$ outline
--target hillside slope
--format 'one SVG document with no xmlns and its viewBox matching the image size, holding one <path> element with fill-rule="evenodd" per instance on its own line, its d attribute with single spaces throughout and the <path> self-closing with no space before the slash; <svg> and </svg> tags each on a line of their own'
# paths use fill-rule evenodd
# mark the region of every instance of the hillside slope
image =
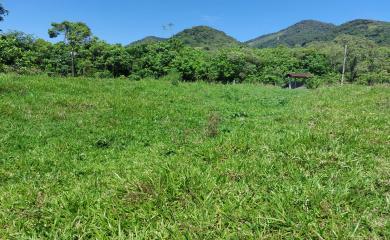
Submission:
<svg viewBox="0 0 390 240">
<path fill-rule="evenodd" d="M 192 28 L 184 30 L 174 35 L 175 36 L 171 37 L 182 41 L 185 45 L 198 48 L 209 49 L 211 50 L 216 49 L 235 46 L 239 46 L 241 43 L 232 37 L 228 35 L 222 31 L 206 26 L 197 26 Z M 143 39 L 134 42 L 129 45 L 147 44 L 159 42 L 168 40 L 168 38 L 163 38 L 152 36 L 150 36 Z"/>
<path fill-rule="evenodd" d="M 365 37 L 379 44 L 384 45 L 390 45 L 390 22 L 377 21 L 371 20 L 358 19 L 358 20 L 351 21 L 341 25 L 336 29 L 336 35 L 347 34 L 357 36 Z"/>
<path fill-rule="evenodd" d="M 134 45 L 147 44 L 159 42 L 168 40 L 166 39 L 168 38 L 164 38 L 153 36 L 149 36 L 147 37 L 146 37 L 142 39 L 135 41 L 128 45 Z"/>
<path fill-rule="evenodd" d="M 182 40 L 184 44 L 194 47 L 198 47 L 208 49 L 214 49 L 228 47 L 241 45 L 238 41 L 232 37 L 227 35 L 226 33 L 207 26 L 197 26 L 190 29 L 186 29 L 178 33 L 173 37 L 177 39 Z"/>
<path fill-rule="evenodd" d="M 272 47 L 276 46 L 280 44 L 289 46 L 304 45 L 310 42 L 322 40 L 331 40 L 334 36 L 335 25 L 312 20 L 305 20 L 293 25 L 293 26 L 287 28 L 276 33 L 268 34 L 254 39 L 247 42 L 248 46 L 259 48 L 268 47 Z"/>
<path fill-rule="evenodd" d="M 258 239 L 318 239 L 319 233 L 323 239 L 350 239 L 390 239 L 388 202 L 390 153 L 388 149 L 390 112 L 389 104 L 390 88 L 382 86 L 367 87 L 355 85 L 340 87 L 329 87 L 311 91 L 287 91 L 282 89 L 249 84 L 224 85 L 201 82 L 174 86 L 168 81 L 155 80 L 131 81 L 126 79 L 52 78 L 41 76 L 0 75 L 0 239 L 65 239 Z"/>
<path fill-rule="evenodd" d="M 310 42 L 319 41 L 327 41 L 332 40 L 338 36 L 343 34 L 364 37 L 382 45 L 390 45 L 390 23 L 388 22 L 370 20 L 358 19 L 346 23 L 339 26 L 312 20 L 305 20 L 285 29 L 275 33 L 265 35 L 246 42 L 249 46 L 257 48 L 272 47 L 279 45 L 285 45 L 290 47 L 297 46 L 303 46 Z"/>
<path fill-rule="evenodd" d="M 251 47 L 257 48 L 274 47 L 280 45 L 285 45 L 290 47 L 299 46 L 304 46 L 309 43 L 317 41 L 330 41 L 343 34 L 364 37 L 381 45 L 390 45 L 390 22 L 360 19 L 357 19 L 338 26 L 333 24 L 312 20 L 304 20 L 278 32 L 261 36 L 243 43 L 241 43 L 224 32 L 207 26 L 198 26 L 181 31 L 172 37 L 181 40 L 185 44 L 192 47 L 197 47 L 205 49 L 215 49 L 243 45 L 245 44 Z M 130 45 L 149 43 L 153 43 L 168 40 L 164 38 L 150 36 L 135 42 Z"/>
</svg>

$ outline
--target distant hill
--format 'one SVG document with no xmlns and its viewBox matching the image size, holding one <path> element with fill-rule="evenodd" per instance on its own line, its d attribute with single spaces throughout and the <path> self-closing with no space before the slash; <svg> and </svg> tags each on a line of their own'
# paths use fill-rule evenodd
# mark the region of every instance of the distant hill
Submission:
<svg viewBox="0 0 390 240">
<path fill-rule="evenodd" d="M 282 45 L 293 46 L 299 45 L 300 46 L 304 45 L 310 42 L 322 40 L 331 40 L 334 36 L 333 32 L 337 28 L 335 25 L 312 20 L 305 20 L 293 25 L 293 26 L 287 28 L 276 33 L 268 34 L 254 39 L 247 42 L 248 46 L 259 48 L 269 47 L 273 47 L 282 44 Z"/>
<path fill-rule="evenodd" d="M 341 25 L 336 29 L 336 35 L 341 34 L 347 34 L 357 36 L 365 37 L 381 45 L 390 45 L 390 22 L 377 21 L 371 20 L 358 19 L 358 20 L 351 21 Z"/>
<path fill-rule="evenodd" d="M 232 37 L 223 32 L 207 26 L 198 26 L 181 31 L 172 37 L 178 39 L 188 46 L 212 50 L 213 49 L 244 45 L 257 48 L 274 47 L 280 45 L 285 45 L 290 47 L 299 46 L 304 46 L 309 43 L 316 41 L 330 41 L 343 34 L 364 37 L 373 41 L 381 45 L 390 45 L 390 22 L 370 20 L 358 19 L 343 24 L 338 26 L 333 24 L 312 20 L 304 20 L 278 32 L 264 35 L 246 42 L 241 43 Z M 160 42 L 168 39 L 153 36 L 150 36 L 130 44 L 131 45 Z"/>
<path fill-rule="evenodd" d="M 296 46 L 303 46 L 314 41 L 327 41 L 332 40 L 339 35 L 344 34 L 365 37 L 379 44 L 385 45 L 390 44 L 390 23 L 386 22 L 370 20 L 356 20 L 337 26 L 332 24 L 311 20 L 305 20 L 285 29 L 275 33 L 265 35 L 246 42 L 249 46 L 259 48 L 270 47 L 274 47 L 278 45 L 286 45 L 291 47 Z"/>
<path fill-rule="evenodd" d="M 193 47 L 208 49 L 212 50 L 213 49 L 223 48 L 226 47 L 238 46 L 242 44 L 232 37 L 228 36 L 227 34 L 223 32 L 207 26 L 197 26 L 192 28 L 184 30 L 180 32 L 173 36 L 173 38 L 181 40 L 185 45 Z M 150 36 L 143 39 L 134 42 L 129 45 L 147 44 L 152 43 L 164 41 L 168 40 L 167 38 L 163 38 L 152 36 Z"/>
<path fill-rule="evenodd" d="M 190 29 L 186 29 L 179 33 L 174 36 L 174 38 L 179 39 L 185 44 L 194 47 L 198 47 L 208 49 L 214 49 L 234 46 L 238 46 L 242 44 L 232 37 L 223 32 L 207 26 L 197 26 Z"/>
<path fill-rule="evenodd" d="M 149 36 L 147 37 L 146 37 L 142 39 L 131 43 L 130 45 L 134 45 L 147 44 L 159 42 L 168 40 L 166 39 L 168 38 L 164 38 L 153 36 Z"/>
</svg>

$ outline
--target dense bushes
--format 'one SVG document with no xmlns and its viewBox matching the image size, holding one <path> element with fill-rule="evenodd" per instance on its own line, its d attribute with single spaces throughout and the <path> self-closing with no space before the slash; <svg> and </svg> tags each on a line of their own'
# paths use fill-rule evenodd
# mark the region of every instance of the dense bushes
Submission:
<svg viewBox="0 0 390 240">
<path fill-rule="evenodd" d="M 210 51 L 203 50 L 186 46 L 178 40 L 172 40 L 156 43 L 126 46 L 108 44 L 96 38 L 91 38 L 80 46 L 75 56 L 75 70 L 77 75 L 103 78 L 124 76 L 134 80 L 139 80 L 146 77 L 161 78 L 172 72 L 179 73 L 181 81 L 203 81 L 227 83 L 233 83 L 250 82 L 276 85 L 281 86 L 286 84 L 286 74 L 290 72 L 309 72 L 317 76 L 307 82 L 307 87 L 316 87 L 322 84 L 333 84 L 339 82 L 343 57 L 343 45 L 348 44 L 349 48 L 346 77 L 347 81 L 365 84 L 390 83 L 390 47 L 379 47 L 374 43 L 368 40 L 349 36 L 341 36 L 333 42 L 321 43 L 315 43 L 305 48 L 292 48 L 282 47 L 262 49 L 254 49 L 241 46 Z M 71 76 L 71 65 L 70 46 L 62 42 L 53 44 L 19 32 L 11 32 L 0 36 L 0 72 L 14 72 L 22 74 L 39 74 L 43 73 L 60 76 Z"/>
<path fill-rule="evenodd" d="M 385 71 L 380 71 L 382 72 L 375 72 L 362 74 L 359 78 L 358 83 L 367 85 L 371 85 L 381 83 L 390 83 L 389 73 Z"/>
</svg>

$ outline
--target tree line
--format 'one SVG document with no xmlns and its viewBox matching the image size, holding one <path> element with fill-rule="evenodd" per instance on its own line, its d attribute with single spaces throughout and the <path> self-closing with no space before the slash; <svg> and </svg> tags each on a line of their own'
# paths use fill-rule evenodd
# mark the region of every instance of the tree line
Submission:
<svg viewBox="0 0 390 240">
<path fill-rule="evenodd" d="M 92 35 L 92 31 L 85 23 L 65 21 L 61 23 L 53 23 L 47 34 L 52 38 L 62 37 L 58 43 L 52 43 L 21 32 L 9 32 L 0 34 L 0 72 L 7 73 L 32 74 L 47 74 L 53 76 L 77 76 L 107 78 L 114 78 L 118 77 L 136 80 L 144 78 L 160 78 L 170 75 L 183 81 L 202 81 L 226 83 L 240 83 L 245 82 L 271 84 L 280 86 L 287 83 L 286 74 L 292 72 L 310 72 L 316 76 L 308 80 L 307 85 L 315 88 L 321 84 L 332 84 L 340 82 L 344 53 L 344 45 L 348 45 L 348 53 L 346 67 L 346 81 L 353 83 L 373 84 L 378 83 L 390 83 L 390 47 L 379 46 L 375 43 L 364 38 L 345 35 L 339 36 L 333 41 L 313 43 L 304 47 L 289 48 L 282 46 L 271 48 L 257 49 L 241 46 L 219 49 L 211 51 L 203 48 L 193 48 L 176 39 L 155 43 L 124 46 L 120 44 L 109 44 Z M 0 16 L 4 16 L 7 12 L 1 6 Z"/>
</svg>

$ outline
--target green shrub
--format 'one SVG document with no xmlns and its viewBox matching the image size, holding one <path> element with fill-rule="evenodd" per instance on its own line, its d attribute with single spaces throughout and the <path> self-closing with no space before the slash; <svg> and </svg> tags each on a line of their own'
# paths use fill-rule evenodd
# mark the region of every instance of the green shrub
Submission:
<svg viewBox="0 0 390 240">
<path fill-rule="evenodd" d="M 129 80 L 134 81 L 140 81 L 142 78 L 137 74 L 132 74 L 129 76 Z"/>
<path fill-rule="evenodd" d="M 384 71 L 377 73 L 367 73 L 362 75 L 358 77 L 358 79 L 357 83 L 365 85 L 370 85 L 379 84 L 390 83 L 390 75 L 388 72 Z"/>
<path fill-rule="evenodd" d="M 320 77 L 321 79 L 321 83 L 323 84 L 330 85 L 337 84 L 341 82 L 341 74 L 330 72 L 332 73 L 329 73 Z"/>
<path fill-rule="evenodd" d="M 113 76 L 111 72 L 107 70 L 103 71 L 99 71 L 94 74 L 95 77 L 98 78 L 112 78 Z"/>
<path fill-rule="evenodd" d="M 187 47 L 183 49 L 182 49 L 173 61 L 172 65 L 174 69 L 181 73 L 183 82 L 184 81 L 188 81 L 205 80 L 201 78 L 198 77 L 205 71 L 204 66 L 206 61 L 205 58 L 206 53 L 198 49 L 195 49 Z"/>
<path fill-rule="evenodd" d="M 167 75 L 161 78 L 164 81 L 169 81 L 173 84 L 172 85 L 176 86 L 183 80 L 182 78 L 182 74 L 175 69 L 171 70 L 170 70 Z"/>
<path fill-rule="evenodd" d="M 313 76 L 315 77 L 308 78 L 306 81 L 306 87 L 310 89 L 314 89 L 318 88 L 321 84 L 321 78 L 317 76 Z"/>
<path fill-rule="evenodd" d="M 40 69 L 33 67 L 21 67 L 19 68 L 15 71 L 15 72 L 22 75 L 37 75 L 42 74 L 42 71 Z"/>
</svg>

